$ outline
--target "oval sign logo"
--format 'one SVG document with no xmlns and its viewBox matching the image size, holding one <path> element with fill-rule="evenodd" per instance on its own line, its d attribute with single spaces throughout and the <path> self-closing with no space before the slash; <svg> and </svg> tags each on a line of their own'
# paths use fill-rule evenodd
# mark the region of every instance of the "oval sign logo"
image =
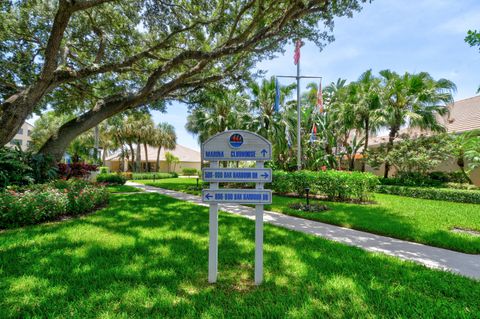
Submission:
<svg viewBox="0 0 480 319">
<path fill-rule="evenodd" d="M 236 148 L 240 147 L 243 143 L 243 137 L 241 134 L 235 133 L 236 134 L 232 134 L 229 139 L 229 143 L 231 147 Z"/>
</svg>

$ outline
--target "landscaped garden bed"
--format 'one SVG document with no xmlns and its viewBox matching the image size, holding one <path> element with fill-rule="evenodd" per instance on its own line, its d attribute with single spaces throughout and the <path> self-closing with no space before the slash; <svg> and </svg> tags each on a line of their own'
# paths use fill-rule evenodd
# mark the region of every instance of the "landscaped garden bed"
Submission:
<svg viewBox="0 0 480 319">
<path fill-rule="evenodd" d="M 0 229 L 11 228 L 39 223 L 58 219 L 68 216 L 72 216 L 84 214 L 90 212 L 103 206 L 108 202 L 109 194 L 106 188 L 101 185 L 94 184 L 81 180 L 73 179 L 68 181 L 58 180 L 49 183 L 20 187 L 14 187 L 0 192 Z"/>
<path fill-rule="evenodd" d="M 95 214 L 62 222 L 0 232 L 0 318 L 50 317 L 53 313 L 56 317 L 195 318 L 228 318 L 281 317 L 304 318 L 318 317 L 355 318 L 387 317 L 475 318 L 480 311 L 480 286 L 477 281 L 383 255 L 373 253 L 320 238 L 266 224 L 264 257 L 265 281 L 259 288 L 253 285 L 254 253 L 254 222 L 231 214 L 219 213 L 219 275 L 217 284 L 213 285 L 207 283 L 208 255 L 208 208 L 195 205 L 152 193 L 113 196 L 108 207 Z"/>
</svg>

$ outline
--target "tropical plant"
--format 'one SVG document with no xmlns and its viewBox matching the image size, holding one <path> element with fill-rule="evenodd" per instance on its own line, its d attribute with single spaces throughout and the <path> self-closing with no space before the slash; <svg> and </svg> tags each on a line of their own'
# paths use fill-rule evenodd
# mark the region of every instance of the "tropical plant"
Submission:
<svg viewBox="0 0 480 319">
<path fill-rule="evenodd" d="M 169 173 L 173 171 L 175 171 L 176 166 L 179 162 L 180 161 L 178 157 L 169 152 L 166 152 L 165 155 L 165 159 L 168 167 L 168 171 Z M 173 164 L 173 168 L 172 166 Z"/>
<path fill-rule="evenodd" d="M 437 120 L 437 116 L 446 114 L 448 110 L 447 105 L 454 102 L 452 94 L 456 89 L 455 83 L 445 79 L 434 80 L 427 72 L 412 74 L 407 72 L 401 75 L 389 70 L 382 70 L 380 74 L 382 82 L 382 92 L 381 96 L 382 108 L 382 112 L 380 120 L 389 131 L 389 136 L 386 151 L 388 154 L 393 148 L 394 140 L 397 138 L 401 128 L 405 126 L 438 132 L 446 130 Z M 387 179 L 391 164 L 388 160 L 385 162 L 384 177 Z"/>
<path fill-rule="evenodd" d="M 156 167 L 157 172 L 161 171 L 160 170 L 160 156 L 161 148 L 164 148 L 164 150 L 171 150 L 175 149 L 177 137 L 175 132 L 175 128 L 171 124 L 164 122 L 158 124 L 154 132 L 153 137 L 151 141 L 151 145 L 158 148 L 157 150 Z"/>
</svg>

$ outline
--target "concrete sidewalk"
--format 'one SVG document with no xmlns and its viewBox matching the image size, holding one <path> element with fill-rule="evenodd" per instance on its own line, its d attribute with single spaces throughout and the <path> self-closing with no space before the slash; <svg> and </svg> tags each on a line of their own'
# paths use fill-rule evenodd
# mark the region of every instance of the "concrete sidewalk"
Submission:
<svg viewBox="0 0 480 319">
<path fill-rule="evenodd" d="M 271 224 L 285 228 L 321 237 L 345 244 L 362 248 L 369 251 L 383 253 L 403 259 L 416 262 L 424 265 L 428 267 L 450 271 L 472 278 L 480 279 L 480 255 L 471 255 L 444 249 L 373 234 L 295 217 L 269 211 L 265 211 L 264 216 L 264 221 Z M 148 192 L 154 192 L 172 197 L 181 200 L 187 201 L 204 206 L 209 206 L 203 203 L 200 196 L 191 195 L 180 192 L 130 182 L 126 184 L 143 189 Z M 220 210 L 245 217 L 254 220 L 255 216 L 255 212 L 254 208 L 244 206 L 235 204 L 223 204 L 219 206 Z"/>
</svg>

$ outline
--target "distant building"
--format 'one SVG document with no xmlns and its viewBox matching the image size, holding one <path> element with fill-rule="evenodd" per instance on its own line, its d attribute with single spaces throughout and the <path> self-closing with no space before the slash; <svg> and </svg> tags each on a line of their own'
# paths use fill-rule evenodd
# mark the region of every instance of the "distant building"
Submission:
<svg viewBox="0 0 480 319">
<path fill-rule="evenodd" d="M 454 134 L 459 134 L 475 130 L 480 130 L 480 96 L 473 97 L 457 101 L 453 104 L 449 106 L 449 113 L 443 116 L 438 116 L 437 120 L 445 127 L 447 133 Z M 429 136 L 435 134 L 431 132 L 422 130 L 417 128 L 405 128 L 400 130 L 399 135 L 405 134 L 412 138 L 417 138 L 421 136 Z M 453 158 L 440 164 L 433 170 L 438 171 L 451 172 L 460 170 L 456 162 Z M 372 137 L 368 146 L 374 148 L 380 145 L 388 142 L 388 136 L 385 135 L 381 136 Z M 471 172 L 470 177 L 473 183 L 480 186 L 480 167 Z M 367 170 L 376 174 L 376 175 L 383 176 L 384 168 L 383 164 L 378 170 L 367 166 Z M 395 175 L 396 171 L 394 167 L 392 167 L 389 173 L 389 177 Z M 401 141 L 401 138 L 396 138 L 395 142 Z M 356 166 L 360 166 L 359 162 Z"/>
<path fill-rule="evenodd" d="M 12 140 L 8 143 L 5 145 L 11 147 L 16 145 L 20 146 L 22 150 L 26 151 L 31 144 L 31 133 L 34 127 L 30 124 L 26 122 L 24 122 L 24 123 L 19 130 Z"/>
<path fill-rule="evenodd" d="M 156 166 L 158 147 L 147 146 L 147 154 L 145 154 L 145 150 L 143 144 L 141 147 L 140 154 L 142 170 L 146 171 L 148 166 L 148 170 L 152 172 L 167 172 L 169 169 L 178 173 L 182 172 L 182 169 L 187 168 L 194 168 L 200 171 L 201 167 L 201 157 L 199 152 L 181 145 L 177 144 L 174 150 L 169 150 L 161 149 L 159 161 L 159 167 Z M 127 157 L 131 160 L 130 151 L 126 151 L 129 153 L 122 156 L 121 152 L 117 152 L 112 155 L 106 157 L 106 166 L 108 166 L 111 171 L 130 171 L 132 167 L 129 167 L 129 161 L 127 161 Z M 173 165 L 169 168 L 165 158 L 166 152 L 169 152 L 178 158 L 179 162 Z M 136 153 L 136 147 L 134 144 L 134 150 Z M 147 163 L 146 158 L 148 158 L 148 164 Z"/>
</svg>

